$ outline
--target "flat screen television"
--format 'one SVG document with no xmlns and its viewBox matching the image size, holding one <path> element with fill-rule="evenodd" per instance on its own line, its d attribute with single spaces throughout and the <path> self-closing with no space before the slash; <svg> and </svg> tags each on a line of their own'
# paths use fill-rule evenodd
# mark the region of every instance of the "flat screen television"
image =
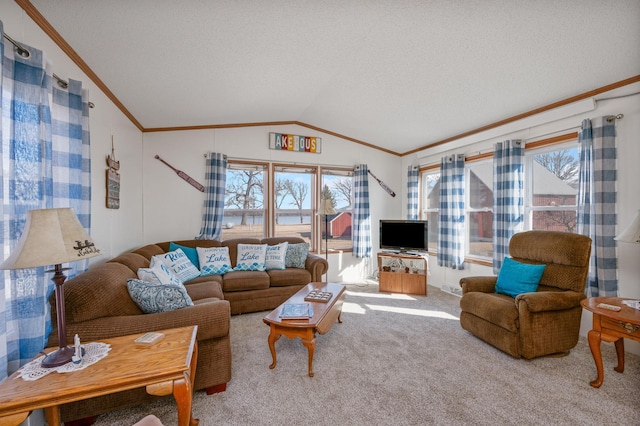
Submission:
<svg viewBox="0 0 640 426">
<path fill-rule="evenodd" d="M 407 251 L 428 251 L 428 221 L 424 220 L 380 220 L 379 236 L 380 238 L 380 248 L 384 249 L 404 252 Z"/>
</svg>

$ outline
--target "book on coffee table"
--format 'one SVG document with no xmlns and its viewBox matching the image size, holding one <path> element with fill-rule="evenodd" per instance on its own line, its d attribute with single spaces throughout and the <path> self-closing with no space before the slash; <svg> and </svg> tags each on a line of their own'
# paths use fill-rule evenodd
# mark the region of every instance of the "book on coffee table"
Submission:
<svg viewBox="0 0 640 426">
<path fill-rule="evenodd" d="M 318 290 L 314 290 L 307 294 L 307 296 L 303 299 L 306 301 L 319 302 L 324 303 L 328 302 L 331 298 L 333 293 L 329 292 L 323 292 Z"/>
<path fill-rule="evenodd" d="M 285 319 L 308 319 L 313 316 L 313 311 L 309 304 L 310 303 L 286 303 L 283 307 L 280 314 L 280 318 Z"/>
</svg>

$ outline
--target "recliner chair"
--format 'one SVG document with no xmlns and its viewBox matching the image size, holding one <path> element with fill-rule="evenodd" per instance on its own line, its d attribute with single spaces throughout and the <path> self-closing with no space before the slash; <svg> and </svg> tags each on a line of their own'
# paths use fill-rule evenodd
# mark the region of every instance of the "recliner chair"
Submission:
<svg viewBox="0 0 640 426">
<path fill-rule="evenodd" d="M 578 342 L 582 308 L 579 302 L 586 297 L 584 292 L 590 263 L 591 239 L 582 235 L 564 232 L 535 230 L 513 234 L 509 244 L 509 254 L 517 262 L 546 265 L 536 292 L 523 293 L 513 297 L 495 292 L 496 276 L 461 278 L 460 283 L 462 288 L 460 324 L 463 328 L 479 338 L 516 358 L 530 359 L 550 355 L 566 355 Z"/>
</svg>

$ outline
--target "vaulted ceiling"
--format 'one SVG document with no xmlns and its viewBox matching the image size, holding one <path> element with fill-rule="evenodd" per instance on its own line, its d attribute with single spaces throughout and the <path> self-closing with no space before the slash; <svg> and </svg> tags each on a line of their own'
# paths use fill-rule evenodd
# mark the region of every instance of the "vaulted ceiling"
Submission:
<svg viewBox="0 0 640 426">
<path fill-rule="evenodd" d="M 34 7 L 115 96 L 141 129 L 274 122 L 298 122 L 401 154 L 408 153 L 480 127 L 640 75 L 640 0 L 549 0 L 527 1 L 501 0 L 267 0 L 135 0 L 88 1 L 77 0 L 15 0 L 25 8 Z"/>
</svg>

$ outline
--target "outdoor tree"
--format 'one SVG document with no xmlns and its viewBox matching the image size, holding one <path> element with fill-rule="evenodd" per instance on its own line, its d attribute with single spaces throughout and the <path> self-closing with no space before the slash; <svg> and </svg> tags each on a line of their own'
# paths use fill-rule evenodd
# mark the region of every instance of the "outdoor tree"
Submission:
<svg viewBox="0 0 640 426">
<path fill-rule="evenodd" d="M 278 176 L 277 175 L 274 188 L 275 196 L 275 202 L 274 200 L 276 210 L 279 210 L 290 192 L 289 188 L 293 187 L 290 179 L 285 179 Z M 279 222 L 279 215 L 276 214 L 275 219 L 277 225 Z"/>
<path fill-rule="evenodd" d="M 576 150 L 560 150 L 534 156 L 535 161 L 544 167 L 556 176 L 556 177 L 575 189 L 578 185 L 579 161 L 576 155 L 574 154 Z M 560 229 L 569 232 L 574 232 L 576 224 L 576 214 L 574 210 L 560 210 L 556 211 L 543 211 L 538 213 L 544 222 L 547 229 Z M 575 196 L 563 196 L 555 195 L 552 203 L 559 206 L 566 205 L 576 205 L 576 200 Z"/>
<path fill-rule="evenodd" d="M 227 175 L 225 202 L 225 207 L 233 207 L 238 209 L 242 209 L 241 225 L 247 225 L 248 210 L 253 209 L 258 209 L 263 207 L 263 172 L 254 170 L 234 170 L 228 172 Z"/>
<path fill-rule="evenodd" d="M 352 197 L 353 191 L 352 186 L 353 188 L 352 178 L 348 178 L 344 177 L 345 178 L 340 178 L 335 180 L 333 185 L 338 197 L 339 198 L 345 201 L 348 206 L 352 206 Z"/>
<path fill-rule="evenodd" d="M 287 181 L 286 186 L 288 191 L 293 200 L 290 204 L 297 206 L 300 211 L 300 224 L 304 223 L 303 215 L 302 211 L 303 203 L 307 196 L 309 188 L 305 182 L 299 181 Z"/>
<path fill-rule="evenodd" d="M 332 191 L 329 189 L 328 185 L 325 184 L 323 187 L 322 194 L 322 200 L 330 200 L 331 208 L 335 209 L 337 205 L 337 202 Z"/>
</svg>

